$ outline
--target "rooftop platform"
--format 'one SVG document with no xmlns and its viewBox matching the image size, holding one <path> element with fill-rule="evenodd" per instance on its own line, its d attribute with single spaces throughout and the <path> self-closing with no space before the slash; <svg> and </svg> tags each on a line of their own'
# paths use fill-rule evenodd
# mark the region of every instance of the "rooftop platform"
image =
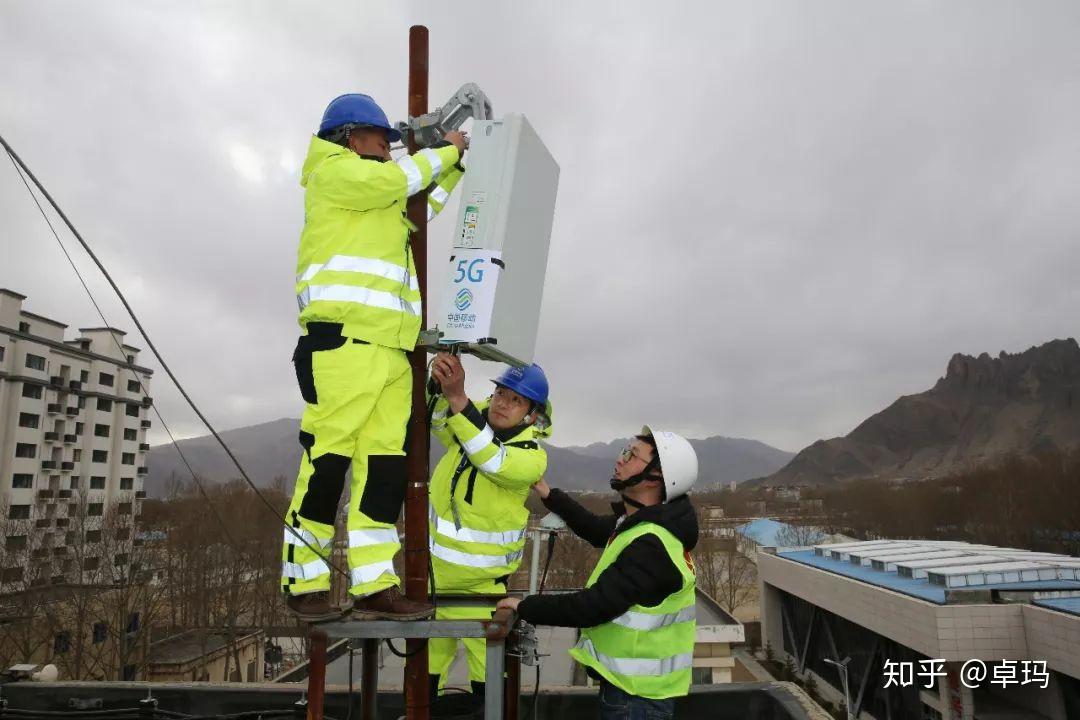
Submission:
<svg viewBox="0 0 1080 720">
<path fill-rule="evenodd" d="M 60 720 L 75 707 L 104 711 L 118 711 L 136 708 L 149 694 L 158 701 L 158 708 L 175 720 L 193 716 L 216 716 L 260 711 L 280 718 L 280 711 L 293 709 L 302 696 L 302 689 L 295 686 L 252 683 L 236 683 L 16 682 L 3 685 L 3 694 L 10 710 L 44 712 Z M 774 682 L 700 686 L 693 687 L 689 696 L 676 700 L 675 716 L 686 720 L 829 720 L 827 716 L 796 685 Z M 592 720 L 597 714 L 596 689 L 540 690 L 536 718 L 558 718 L 562 720 Z M 356 691 L 350 698 L 347 687 L 328 685 L 325 706 L 327 717 L 343 719 L 349 716 L 361 718 L 360 694 Z M 379 718 L 393 718 L 405 715 L 402 694 L 379 692 L 377 710 Z M 519 717 L 523 717 L 533 697 L 522 693 Z M 97 717 L 109 716 L 101 712 Z"/>
<path fill-rule="evenodd" d="M 812 567 L 937 604 L 946 604 L 949 590 L 1055 591 L 1080 590 L 1079 560 L 1074 557 L 950 541 L 879 540 L 864 542 L 816 545 L 812 548 L 780 549 L 776 555 Z M 1058 598 L 1039 603 L 1046 607 L 1071 612 L 1080 609 L 1080 599 Z"/>
</svg>

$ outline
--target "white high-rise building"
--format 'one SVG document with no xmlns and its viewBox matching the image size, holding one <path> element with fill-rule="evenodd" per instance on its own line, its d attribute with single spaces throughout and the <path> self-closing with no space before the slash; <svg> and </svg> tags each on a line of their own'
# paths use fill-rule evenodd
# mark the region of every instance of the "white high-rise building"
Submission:
<svg viewBox="0 0 1080 720">
<path fill-rule="evenodd" d="M 34 583 L 78 581 L 77 569 L 98 562 L 88 558 L 72 559 L 71 546 L 93 547 L 102 532 L 92 530 L 95 518 L 109 516 L 132 524 L 140 512 L 146 468 L 148 412 L 152 402 L 148 389 L 152 371 L 137 364 L 139 350 L 124 343 L 124 332 L 113 328 L 86 328 L 74 339 L 65 339 L 66 324 L 23 310 L 24 295 L 0 288 L 0 529 L 0 592 L 26 581 L 27 565 L 32 565 Z M 111 558 L 118 566 L 124 559 Z"/>
</svg>

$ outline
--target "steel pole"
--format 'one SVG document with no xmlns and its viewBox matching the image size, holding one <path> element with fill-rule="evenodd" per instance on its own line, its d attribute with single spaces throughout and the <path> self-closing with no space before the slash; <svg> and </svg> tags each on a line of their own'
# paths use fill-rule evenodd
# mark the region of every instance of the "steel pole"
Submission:
<svg viewBox="0 0 1080 720">
<path fill-rule="evenodd" d="M 362 644 L 361 702 L 361 720 L 377 720 L 378 665 L 379 639 L 363 639 Z"/>
<path fill-rule="evenodd" d="M 412 600 L 425 601 L 428 593 L 428 512 L 429 434 L 426 413 L 425 391 L 426 379 L 426 350 L 415 349 L 409 353 L 413 384 L 412 408 L 406 449 L 407 485 L 405 509 L 405 595 Z M 428 720 L 430 711 L 428 684 L 428 653 L 426 640 L 408 640 L 404 687 L 407 720 Z M 410 117 L 419 117 L 428 111 L 428 79 L 429 57 L 428 28 L 417 25 L 409 28 L 409 46 L 408 113 Z M 426 327 L 427 296 L 427 191 L 422 191 L 409 198 L 407 206 L 409 219 L 416 228 L 411 238 L 411 247 L 423 304 L 422 327 Z M 414 137 L 409 132 L 408 151 L 412 153 L 418 150 Z"/>
</svg>

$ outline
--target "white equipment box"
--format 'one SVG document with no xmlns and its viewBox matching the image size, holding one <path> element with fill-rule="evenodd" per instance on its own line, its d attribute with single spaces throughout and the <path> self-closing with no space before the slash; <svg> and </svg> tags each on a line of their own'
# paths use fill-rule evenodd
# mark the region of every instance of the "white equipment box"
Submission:
<svg viewBox="0 0 1080 720">
<path fill-rule="evenodd" d="M 460 204 L 452 252 L 446 272 L 448 282 L 437 314 L 433 317 L 441 333 L 440 346 L 459 345 L 460 349 L 485 359 L 519 365 L 531 364 L 534 354 L 560 168 L 524 116 L 511 113 L 501 120 L 475 121 L 470 136 L 467 170 L 460 187 Z"/>
</svg>

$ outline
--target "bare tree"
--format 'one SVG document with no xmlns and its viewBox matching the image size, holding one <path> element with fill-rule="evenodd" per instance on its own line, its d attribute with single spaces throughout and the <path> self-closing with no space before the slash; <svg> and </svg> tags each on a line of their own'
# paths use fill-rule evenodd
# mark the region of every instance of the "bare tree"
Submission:
<svg viewBox="0 0 1080 720">
<path fill-rule="evenodd" d="M 775 542 L 778 547 L 805 547 L 822 543 L 827 535 L 817 526 L 788 524 L 778 530 L 775 536 Z"/>
<path fill-rule="evenodd" d="M 703 536 L 693 553 L 698 586 L 726 610 L 732 612 L 757 598 L 757 570 L 755 562 L 748 554 L 754 551 L 748 544 L 735 539 L 710 536 Z"/>
</svg>

